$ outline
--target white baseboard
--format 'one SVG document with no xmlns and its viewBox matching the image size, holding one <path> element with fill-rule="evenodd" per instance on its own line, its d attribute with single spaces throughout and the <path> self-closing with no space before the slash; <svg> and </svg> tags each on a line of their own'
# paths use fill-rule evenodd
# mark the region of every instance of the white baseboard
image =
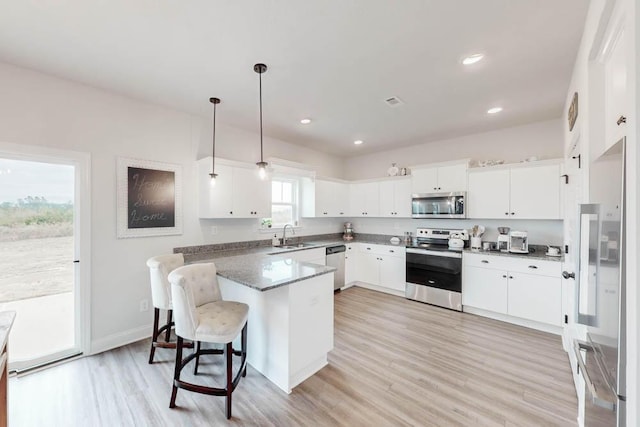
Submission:
<svg viewBox="0 0 640 427">
<path fill-rule="evenodd" d="M 477 315 L 525 327 L 562 336 L 563 329 L 562 327 L 519 318 L 500 313 L 493 312 L 468 306 L 463 306 L 463 312 Z"/>
<path fill-rule="evenodd" d="M 114 334 L 92 341 L 90 353 L 91 355 L 96 354 L 119 347 L 150 337 L 152 330 L 152 326 L 150 323 L 149 325 L 136 328 Z"/>
<path fill-rule="evenodd" d="M 405 291 L 401 291 L 380 286 L 364 282 L 359 281 L 355 281 L 350 285 L 368 289 L 393 295 L 403 297 L 405 297 Z"/>
</svg>

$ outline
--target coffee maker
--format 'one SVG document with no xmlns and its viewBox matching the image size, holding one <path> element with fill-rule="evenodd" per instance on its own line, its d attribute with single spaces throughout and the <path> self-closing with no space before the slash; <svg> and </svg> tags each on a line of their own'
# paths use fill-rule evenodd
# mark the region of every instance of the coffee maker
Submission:
<svg viewBox="0 0 640 427">
<path fill-rule="evenodd" d="M 343 240 L 348 241 L 349 241 L 353 240 L 355 235 L 354 233 L 353 226 L 351 222 L 346 222 L 345 224 L 344 222 L 344 227 Z"/>
<path fill-rule="evenodd" d="M 516 253 L 528 253 L 528 240 L 526 231 L 511 231 L 509 234 L 509 252 Z"/>
<path fill-rule="evenodd" d="M 498 230 L 499 234 L 497 240 L 497 250 L 501 251 L 502 252 L 508 252 L 509 250 L 509 240 L 510 242 L 509 235 L 510 227 L 498 227 Z"/>
</svg>

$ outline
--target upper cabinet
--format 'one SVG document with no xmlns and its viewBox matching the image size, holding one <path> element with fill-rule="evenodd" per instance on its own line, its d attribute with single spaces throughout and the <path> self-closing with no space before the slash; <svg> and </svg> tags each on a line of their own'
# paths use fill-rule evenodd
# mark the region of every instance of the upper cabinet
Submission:
<svg viewBox="0 0 640 427">
<path fill-rule="evenodd" d="M 411 181 L 410 177 L 405 177 L 396 179 L 381 181 L 379 183 L 379 216 L 384 217 L 411 217 Z"/>
<path fill-rule="evenodd" d="M 349 185 L 343 182 L 327 180 L 306 178 L 303 184 L 303 190 L 302 217 L 343 217 L 348 216 L 349 192 Z"/>
<path fill-rule="evenodd" d="M 468 162 L 455 164 L 438 166 L 424 167 L 416 167 L 412 169 L 412 193 L 429 193 L 452 192 L 462 192 L 467 191 L 467 174 Z"/>
<path fill-rule="evenodd" d="M 524 219 L 561 219 L 560 198 L 560 164 L 543 163 L 538 165 L 533 165 L 492 168 L 488 169 L 482 168 L 473 169 L 469 171 L 469 189 L 467 198 L 469 218 L 492 218 L 501 219 L 505 218 Z"/>
<path fill-rule="evenodd" d="M 256 166 L 216 159 L 216 172 L 218 176 L 214 185 L 212 186 L 209 174 L 211 170 L 212 158 L 208 157 L 198 161 L 198 202 L 200 218 L 259 218 L 271 216 L 271 182 L 267 180 L 262 180 L 257 176 Z"/>
<path fill-rule="evenodd" d="M 350 184 L 349 199 L 350 197 L 350 216 L 357 217 L 376 217 L 380 216 L 379 211 L 380 198 L 379 189 L 379 182 L 365 182 L 363 183 L 354 183 Z"/>
<path fill-rule="evenodd" d="M 627 61 L 627 41 L 628 35 L 625 29 L 625 18 L 621 7 L 618 7 L 611 20 L 611 24 L 605 41 L 602 61 L 604 66 L 605 114 L 606 119 L 605 128 L 605 151 L 627 134 L 626 126 L 630 105 L 629 92 L 627 88 L 627 76 L 628 72 Z"/>
</svg>

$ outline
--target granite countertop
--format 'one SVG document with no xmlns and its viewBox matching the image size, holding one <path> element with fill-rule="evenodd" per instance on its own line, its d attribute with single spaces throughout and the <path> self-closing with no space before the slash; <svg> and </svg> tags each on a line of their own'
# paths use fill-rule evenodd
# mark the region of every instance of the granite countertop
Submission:
<svg viewBox="0 0 640 427">
<path fill-rule="evenodd" d="M 266 291 L 321 275 L 336 271 L 336 268 L 295 260 L 285 254 L 271 255 L 264 253 L 262 254 L 249 254 L 214 258 L 209 260 L 215 262 L 218 275 L 256 290 L 261 291 Z M 202 260 L 198 262 L 206 262 L 207 260 Z"/>
<path fill-rule="evenodd" d="M 547 256 L 546 253 L 547 247 L 543 245 L 530 245 L 529 248 L 535 250 L 534 252 L 530 252 L 527 254 L 504 252 L 494 250 L 486 251 L 488 250 L 464 248 L 463 253 L 477 253 L 495 256 L 513 257 L 517 258 L 536 259 L 540 260 L 560 262 L 564 261 L 564 254 L 560 254 L 560 256 Z"/>
<path fill-rule="evenodd" d="M 336 271 L 336 268 L 295 260 L 289 255 L 293 252 L 308 250 L 349 243 L 364 243 L 392 245 L 389 240 L 393 236 L 375 235 L 360 235 L 354 240 L 346 242 L 338 235 L 317 236 L 304 239 L 304 243 L 310 246 L 287 248 L 269 246 L 262 242 L 241 242 L 229 244 L 175 248 L 173 252 L 183 252 L 187 264 L 199 262 L 215 262 L 218 275 L 260 291 L 265 291 Z M 300 239 L 289 239 L 292 245 L 299 243 Z M 403 243 L 394 246 L 405 247 Z"/>
</svg>

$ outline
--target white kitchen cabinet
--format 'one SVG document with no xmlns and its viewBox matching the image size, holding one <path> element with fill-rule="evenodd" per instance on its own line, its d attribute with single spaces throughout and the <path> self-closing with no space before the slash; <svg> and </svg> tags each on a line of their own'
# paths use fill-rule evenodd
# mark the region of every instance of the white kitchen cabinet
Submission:
<svg viewBox="0 0 640 427">
<path fill-rule="evenodd" d="M 349 200 L 349 185 L 341 182 L 319 179 L 309 180 L 303 184 L 303 194 L 302 217 L 344 217 L 348 216 Z"/>
<path fill-rule="evenodd" d="M 233 167 L 233 182 L 232 209 L 234 218 L 256 218 L 271 217 L 271 180 L 260 180 L 254 167 L 250 169 L 239 167 Z"/>
<path fill-rule="evenodd" d="M 345 256 L 345 284 L 347 285 L 357 280 L 358 258 L 357 244 L 351 243 L 346 245 Z"/>
<path fill-rule="evenodd" d="M 513 272 L 510 272 L 508 278 L 508 314 L 512 316 L 548 324 L 560 326 L 562 322 L 561 307 L 562 303 L 561 282 L 559 277 L 556 278 L 538 275 Z"/>
<path fill-rule="evenodd" d="M 356 217 L 375 217 L 379 216 L 379 196 L 379 182 L 366 182 L 364 183 L 352 183 L 350 186 L 350 215 Z"/>
<path fill-rule="evenodd" d="M 376 286 L 380 290 L 390 290 L 397 294 L 403 293 L 405 289 L 406 279 L 406 270 L 405 253 L 404 248 L 396 246 L 373 244 L 367 244 L 361 243 L 359 246 L 357 278 L 358 281 Z"/>
<path fill-rule="evenodd" d="M 604 59 L 605 124 L 605 151 L 625 136 L 628 131 L 626 122 L 629 118 L 629 111 L 631 102 L 627 85 L 627 76 L 628 72 L 627 61 L 627 31 L 625 31 L 624 14 L 621 12 L 622 8 L 618 7 L 611 20 L 611 27 L 608 31 L 608 43 L 611 47 L 606 51 Z"/>
<path fill-rule="evenodd" d="M 199 214 L 199 218 L 233 218 L 233 212 L 232 197 L 233 193 L 232 181 L 233 167 L 224 165 L 216 165 L 216 172 L 218 176 L 214 185 L 212 186 L 209 174 L 211 171 L 211 157 L 198 162 Z"/>
<path fill-rule="evenodd" d="M 509 178 L 510 174 L 509 170 L 478 170 L 476 171 L 469 171 L 469 181 L 467 198 L 468 216 L 471 218 L 507 218 L 509 215 Z"/>
<path fill-rule="evenodd" d="M 462 192 L 467 191 L 467 163 L 459 163 L 459 164 L 428 167 L 420 167 L 412 169 L 412 193 L 428 193 L 451 192 Z"/>
<path fill-rule="evenodd" d="M 562 296 L 561 263 L 543 260 L 481 254 L 463 253 L 463 276 L 462 297 L 465 310 L 475 308 L 494 313 L 507 315 L 502 320 L 517 318 L 558 327 L 562 326 Z"/>
<path fill-rule="evenodd" d="M 498 313 L 507 313 L 508 298 L 507 289 L 507 281 L 506 272 L 492 269 L 469 266 L 464 266 L 463 275 L 462 302 L 464 306 L 470 306 Z"/>
<path fill-rule="evenodd" d="M 381 217 L 402 217 L 407 218 L 411 217 L 411 179 L 407 177 L 397 179 L 382 181 L 379 182 L 379 213 Z"/>
<path fill-rule="evenodd" d="M 497 169 L 477 169 L 469 172 L 468 210 L 470 218 L 497 219 L 511 218 L 518 219 L 561 219 L 560 200 L 560 165 L 555 163 L 530 166 L 519 166 L 507 168 L 501 167 Z"/>
<path fill-rule="evenodd" d="M 233 162 L 220 159 L 216 159 L 216 171 L 217 177 L 215 185 L 211 185 L 210 177 L 212 158 L 208 157 L 198 161 L 197 167 L 198 171 L 198 202 L 200 218 L 258 218 L 271 216 L 271 183 L 267 180 L 262 180 L 258 177 L 255 167 L 237 162 Z"/>
</svg>

